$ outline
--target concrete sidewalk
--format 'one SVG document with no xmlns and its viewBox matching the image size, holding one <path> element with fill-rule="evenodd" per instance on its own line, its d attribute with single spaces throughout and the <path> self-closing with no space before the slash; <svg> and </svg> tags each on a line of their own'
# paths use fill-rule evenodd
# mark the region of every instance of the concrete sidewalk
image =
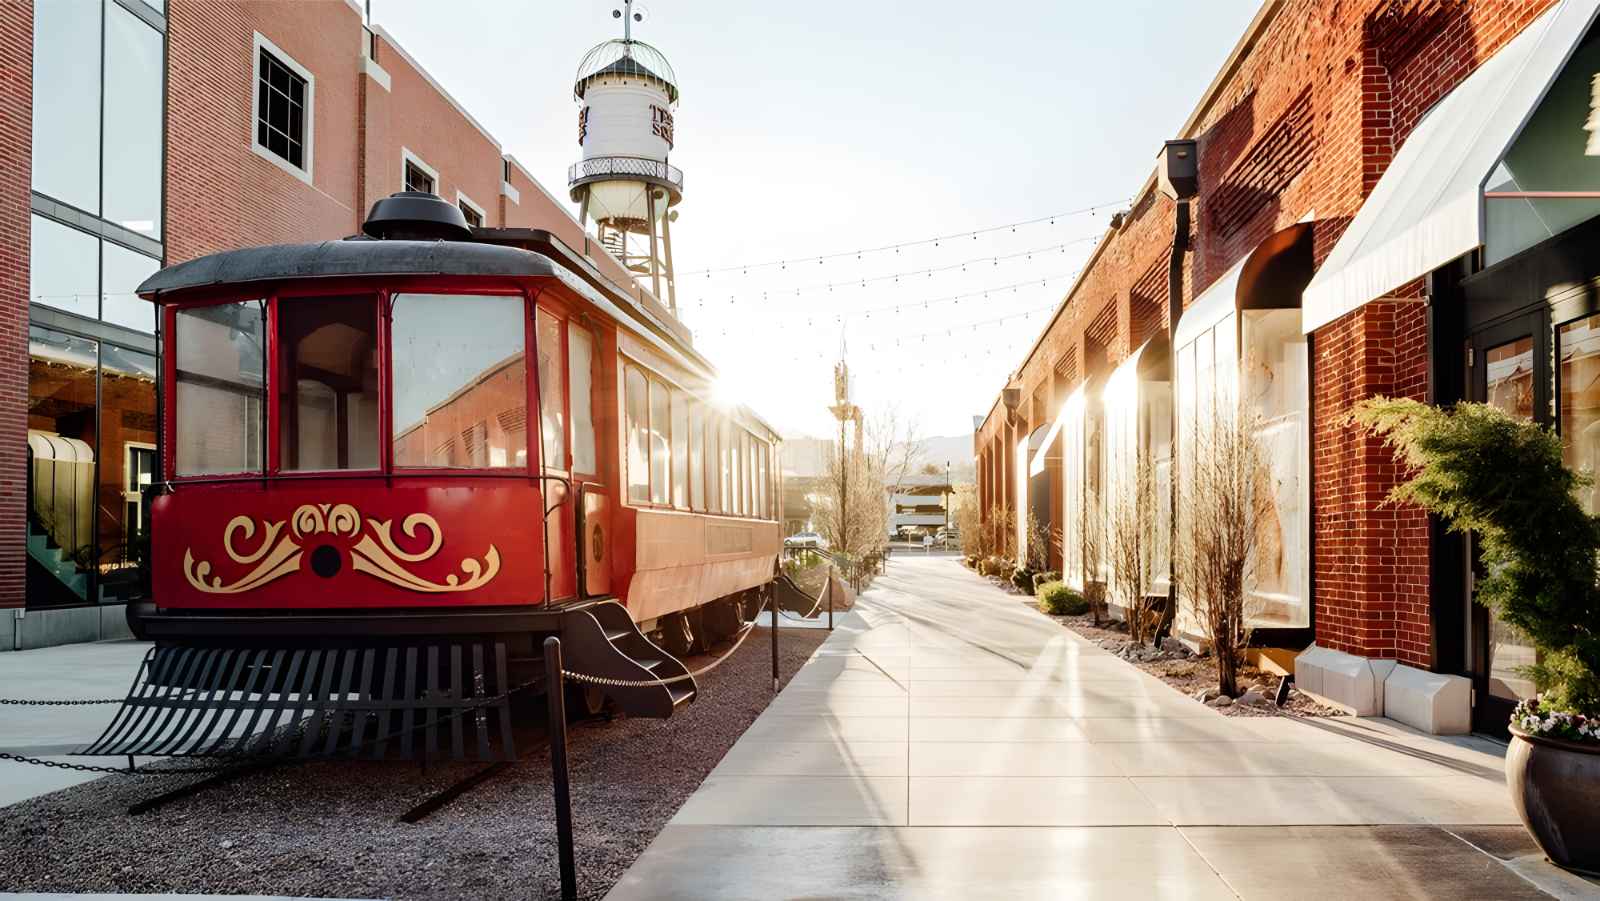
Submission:
<svg viewBox="0 0 1600 901">
<path fill-rule="evenodd" d="M 118 640 L 0 653 L 0 697 L 27 699 L 108 699 L 125 697 L 151 644 L 132 640 Z M 119 708 L 112 704 L 87 706 L 0 706 L 0 750 L 65 762 L 117 766 L 127 762 L 122 758 L 71 758 L 60 753 L 90 743 L 106 728 Z M 0 807 L 101 777 L 97 775 L 0 760 Z"/>
<path fill-rule="evenodd" d="M 1040 616 L 949 558 L 898 557 L 809 663 L 737 743 L 610 894 L 614 898 L 1297 897 L 1546 897 L 1504 862 L 1533 853 L 1508 800 L 1502 774 L 1503 745 L 1481 738 L 1436 739 L 1383 720 L 1224 717 Z M 1524 860 L 1541 884 L 1579 898 L 1596 887 Z"/>
</svg>

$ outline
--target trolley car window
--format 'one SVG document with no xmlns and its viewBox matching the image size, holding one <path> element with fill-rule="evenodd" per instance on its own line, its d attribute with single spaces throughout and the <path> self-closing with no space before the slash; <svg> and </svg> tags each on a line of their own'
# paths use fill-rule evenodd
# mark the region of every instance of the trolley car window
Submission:
<svg viewBox="0 0 1600 901">
<path fill-rule="evenodd" d="M 471 295 L 405 294 L 394 298 L 391 330 L 393 451 L 395 467 L 497 468 L 527 466 L 527 376 L 525 354 L 525 305 L 522 297 Z"/>
<path fill-rule="evenodd" d="M 705 457 L 703 465 L 704 480 L 707 488 L 706 511 L 720 514 L 723 494 L 720 475 L 721 465 L 719 426 L 720 419 L 713 413 L 708 413 L 705 418 Z"/>
<path fill-rule="evenodd" d="M 757 440 L 755 444 L 757 455 L 758 478 L 757 482 L 759 495 L 758 504 L 758 516 L 762 518 L 772 518 L 769 501 L 770 495 L 769 474 L 769 446 L 766 442 Z"/>
<path fill-rule="evenodd" d="M 646 503 L 650 500 L 649 477 L 648 422 L 649 418 L 647 381 L 642 371 L 633 365 L 627 365 L 625 371 L 625 395 L 628 450 L 627 464 L 628 498 L 630 502 Z"/>
<path fill-rule="evenodd" d="M 566 448 L 566 416 L 564 410 L 566 392 L 562 369 L 562 350 L 561 321 L 546 311 L 540 310 L 536 313 L 540 417 L 542 463 L 545 468 L 563 470 L 567 469 Z"/>
<path fill-rule="evenodd" d="M 576 472 L 592 474 L 597 473 L 596 438 L 592 411 L 593 359 L 593 338 L 589 330 L 568 322 L 569 411 L 572 424 L 572 450 L 573 468 Z"/>
<path fill-rule="evenodd" d="M 280 469 L 294 471 L 309 471 L 377 469 L 380 463 L 377 437 L 379 418 L 377 346 L 377 311 L 375 297 L 288 298 L 277 301 L 277 400 Z"/>
<path fill-rule="evenodd" d="M 251 300 L 177 311 L 173 343 L 175 358 L 175 469 L 178 476 L 261 472 L 265 405 L 265 325 L 262 300 Z"/>
<path fill-rule="evenodd" d="M 673 390 L 671 394 L 671 444 L 672 502 L 675 507 L 684 508 L 689 507 L 688 494 L 689 476 L 688 443 L 689 429 L 688 396 L 681 391 Z"/>
<path fill-rule="evenodd" d="M 656 504 L 670 504 L 669 468 L 670 464 L 670 405 L 668 387 L 652 379 L 649 386 L 650 408 L 650 502 Z"/>
<path fill-rule="evenodd" d="M 706 427 L 705 407 L 698 399 L 690 398 L 689 403 L 689 428 L 688 468 L 691 474 L 691 486 L 690 505 L 693 510 L 706 511 L 705 447 Z"/>
</svg>

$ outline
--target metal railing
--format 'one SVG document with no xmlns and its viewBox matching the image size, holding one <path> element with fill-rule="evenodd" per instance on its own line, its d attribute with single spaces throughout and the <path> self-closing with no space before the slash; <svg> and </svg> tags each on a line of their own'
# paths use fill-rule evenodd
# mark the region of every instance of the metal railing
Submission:
<svg viewBox="0 0 1600 901">
<path fill-rule="evenodd" d="M 612 177 L 635 177 L 652 179 L 669 185 L 679 192 L 683 190 L 683 170 L 661 161 L 645 158 L 622 156 L 608 156 L 583 160 L 569 167 L 569 188 L 593 179 Z"/>
</svg>

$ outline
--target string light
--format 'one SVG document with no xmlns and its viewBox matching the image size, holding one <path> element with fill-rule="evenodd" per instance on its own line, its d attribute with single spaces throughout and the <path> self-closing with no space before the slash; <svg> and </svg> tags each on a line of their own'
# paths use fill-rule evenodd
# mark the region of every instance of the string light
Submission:
<svg viewBox="0 0 1600 901">
<path fill-rule="evenodd" d="M 1125 207 L 1131 203 L 1131 199 L 1124 199 L 1021 221 L 905 242 L 850 250 L 816 256 L 805 256 L 805 260 L 815 259 L 819 265 L 830 259 L 838 259 L 854 256 L 859 260 L 863 255 L 891 251 L 898 254 L 901 249 L 923 246 L 939 246 L 939 242 L 968 236 L 975 240 L 981 235 L 1007 231 L 1014 233 L 1017 228 L 1044 223 L 1054 226 L 1057 219 L 1084 214 L 1095 215 L 1098 210 L 1114 207 Z M 751 270 L 776 266 L 783 270 L 794 257 L 753 264 L 741 264 L 696 270 L 684 273 L 684 277 L 704 275 L 709 278 L 712 274 L 738 271 L 747 276 Z"/>
</svg>

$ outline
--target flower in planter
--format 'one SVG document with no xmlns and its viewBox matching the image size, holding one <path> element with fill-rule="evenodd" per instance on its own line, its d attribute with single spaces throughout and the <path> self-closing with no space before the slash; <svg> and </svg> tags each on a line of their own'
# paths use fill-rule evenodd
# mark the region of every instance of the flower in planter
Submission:
<svg viewBox="0 0 1600 901">
<path fill-rule="evenodd" d="M 1600 719 L 1566 711 L 1542 709 L 1538 699 L 1531 699 L 1520 702 L 1512 714 L 1511 725 L 1530 735 L 1571 741 L 1600 743 Z"/>
</svg>

